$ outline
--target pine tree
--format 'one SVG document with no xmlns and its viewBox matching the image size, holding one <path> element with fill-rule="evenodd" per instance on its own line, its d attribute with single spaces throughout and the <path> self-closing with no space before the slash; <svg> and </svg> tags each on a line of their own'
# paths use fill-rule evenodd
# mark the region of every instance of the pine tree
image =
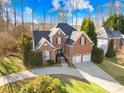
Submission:
<svg viewBox="0 0 124 93">
<path fill-rule="evenodd" d="M 96 47 L 97 45 L 97 36 L 95 32 L 95 29 L 94 22 L 89 19 L 91 18 L 84 18 L 84 19 L 81 26 L 81 31 L 84 31 L 90 38 L 94 43 Z"/>
<path fill-rule="evenodd" d="M 106 56 L 111 58 L 115 57 L 115 54 L 113 41 L 112 39 L 109 44 L 108 50 Z"/>
</svg>

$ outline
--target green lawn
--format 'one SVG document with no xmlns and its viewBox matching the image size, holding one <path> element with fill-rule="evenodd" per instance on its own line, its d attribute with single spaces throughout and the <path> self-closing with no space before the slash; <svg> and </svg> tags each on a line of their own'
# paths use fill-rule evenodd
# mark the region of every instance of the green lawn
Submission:
<svg viewBox="0 0 124 93">
<path fill-rule="evenodd" d="M 124 66 L 118 64 L 116 59 L 112 58 L 114 59 L 105 58 L 103 62 L 104 63 L 98 64 L 98 66 L 108 73 L 114 78 L 118 81 L 123 85 L 124 85 Z"/>
<path fill-rule="evenodd" d="M 63 75 L 54 75 L 56 76 L 52 76 L 59 79 L 62 81 L 63 85 L 67 90 L 69 93 L 109 93 L 107 91 L 100 87 L 94 84 L 83 79 L 76 78 L 71 76 Z"/>
<path fill-rule="evenodd" d="M 71 81 L 70 79 L 71 84 L 65 84 L 65 86 L 64 86 L 67 90 L 69 93 L 107 93 L 105 90 L 92 83 L 89 84 L 85 82 L 83 82 L 76 80 L 72 79 Z"/>
<path fill-rule="evenodd" d="M 22 60 L 16 57 L 6 57 L 0 61 L 0 72 L 1 70 L 0 76 L 2 76 L 14 73 L 14 72 L 18 72 L 26 70 L 26 67 L 23 65 Z"/>
<path fill-rule="evenodd" d="M 22 59 L 18 58 L 19 57 L 15 57 L 9 56 L 11 57 L 6 57 L 1 60 L 0 61 L 0 71 L 4 72 L 4 74 L 1 74 L 0 72 L 0 77 L 4 75 L 6 75 L 14 73 L 23 71 L 28 70 L 40 68 L 51 67 L 61 67 L 61 63 L 57 63 L 52 65 L 48 64 L 45 64 L 38 67 L 32 67 L 34 66 L 30 67 L 27 67 L 23 64 Z"/>
</svg>

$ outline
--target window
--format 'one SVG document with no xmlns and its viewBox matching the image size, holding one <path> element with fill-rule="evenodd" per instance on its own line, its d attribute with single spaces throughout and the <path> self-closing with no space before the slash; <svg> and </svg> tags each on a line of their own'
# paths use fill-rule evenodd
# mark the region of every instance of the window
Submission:
<svg viewBox="0 0 124 93">
<path fill-rule="evenodd" d="M 83 36 L 80 40 L 80 45 L 84 45 L 85 43 L 85 38 Z"/>
<path fill-rule="evenodd" d="M 50 58 L 50 51 L 43 51 L 43 59 L 49 60 Z"/>
<path fill-rule="evenodd" d="M 59 36 L 61 33 L 59 30 L 58 32 Z"/>
<path fill-rule="evenodd" d="M 57 40 L 57 44 L 59 45 L 63 42 L 62 41 L 60 36 Z"/>
</svg>

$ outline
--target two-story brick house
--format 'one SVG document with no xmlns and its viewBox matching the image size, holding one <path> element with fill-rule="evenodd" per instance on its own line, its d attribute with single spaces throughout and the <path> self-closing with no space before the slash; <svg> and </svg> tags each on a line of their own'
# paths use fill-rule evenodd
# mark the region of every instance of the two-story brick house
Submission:
<svg viewBox="0 0 124 93">
<path fill-rule="evenodd" d="M 41 51 L 43 55 L 43 58 L 44 62 L 47 62 L 47 60 L 51 59 L 55 61 L 58 61 L 58 57 L 59 58 L 63 57 L 67 59 L 68 62 L 76 62 L 74 63 L 83 62 L 87 62 L 91 60 L 91 55 L 93 44 L 93 43 L 86 34 L 82 31 L 77 31 L 76 29 L 69 25 L 65 23 L 59 23 L 58 25 L 48 31 L 33 31 L 33 38 L 34 42 L 33 43 L 33 50 L 36 51 Z"/>
</svg>

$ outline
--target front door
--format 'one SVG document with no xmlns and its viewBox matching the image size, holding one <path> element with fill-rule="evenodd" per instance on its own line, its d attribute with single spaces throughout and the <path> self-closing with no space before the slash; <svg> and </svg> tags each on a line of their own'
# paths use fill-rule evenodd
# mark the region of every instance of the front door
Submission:
<svg viewBox="0 0 124 93">
<path fill-rule="evenodd" d="M 62 53 L 62 49 L 57 49 L 56 54 L 56 60 L 57 62 L 61 62 L 61 60 L 64 56 L 63 51 Z"/>
<path fill-rule="evenodd" d="M 63 53 L 62 54 L 62 49 L 57 49 L 57 55 L 61 56 Z"/>
</svg>

